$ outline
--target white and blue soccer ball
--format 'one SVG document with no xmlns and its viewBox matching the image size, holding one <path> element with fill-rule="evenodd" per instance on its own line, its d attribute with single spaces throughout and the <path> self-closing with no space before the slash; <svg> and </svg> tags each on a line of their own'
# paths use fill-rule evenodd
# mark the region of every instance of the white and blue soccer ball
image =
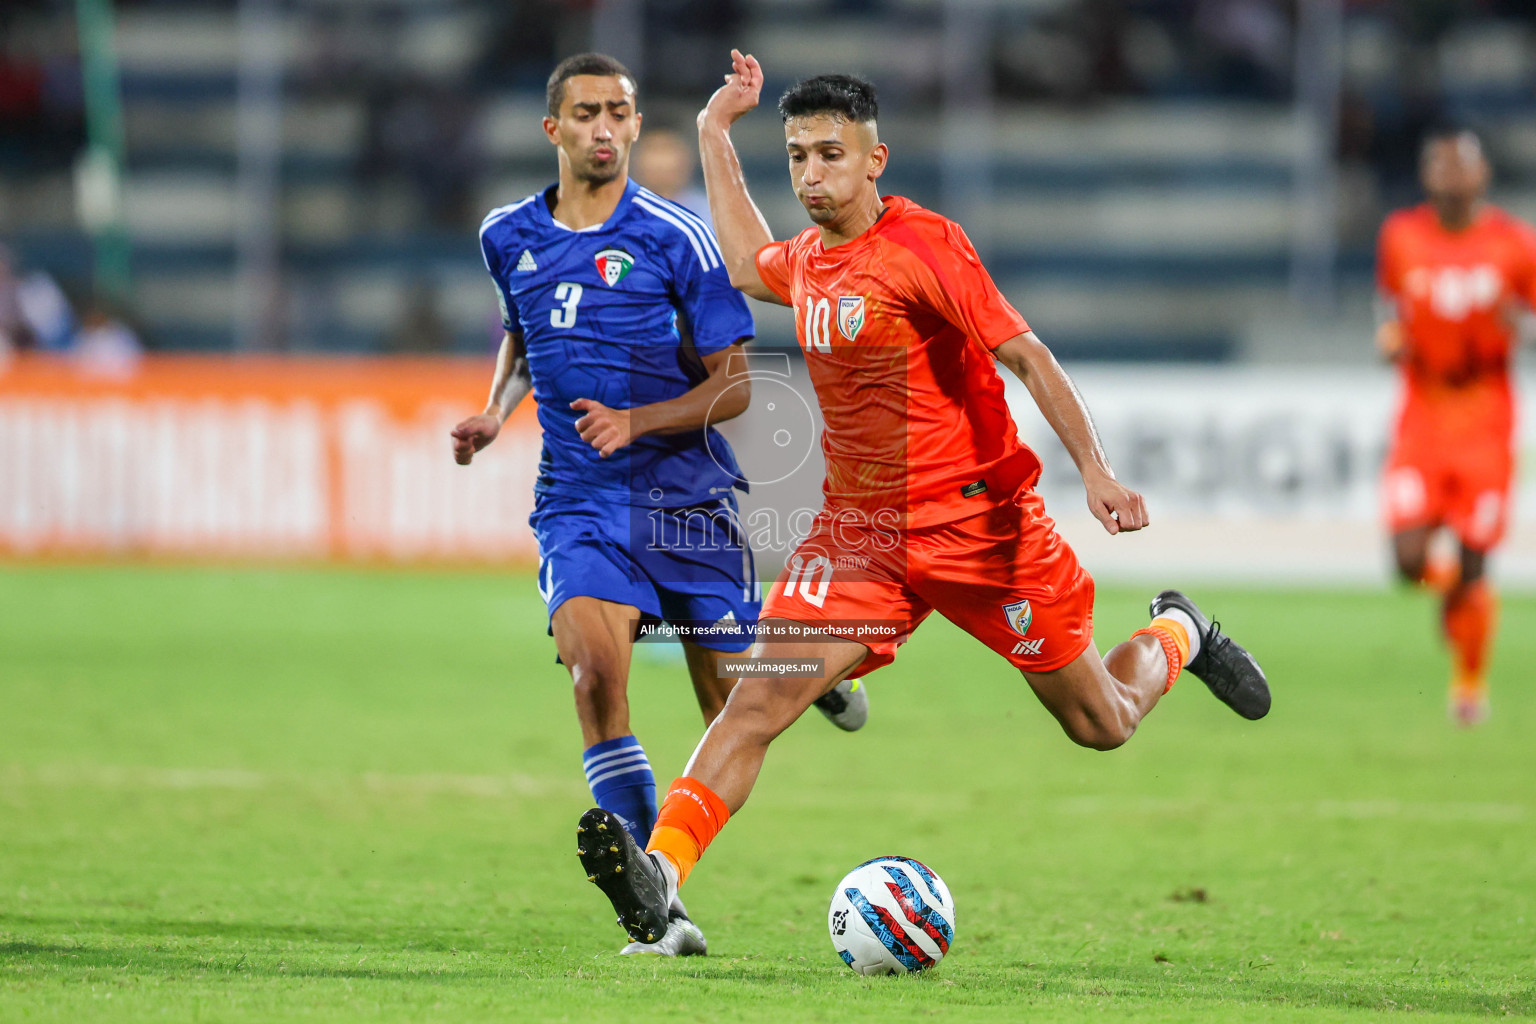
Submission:
<svg viewBox="0 0 1536 1024">
<path fill-rule="evenodd" d="M 865 975 L 902 973 L 932 968 L 947 954 L 954 937 L 955 909 L 947 886 L 932 870 L 919 861 L 897 855 L 869 860 L 855 868 L 838 884 L 830 903 L 828 924 L 833 945 L 840 958 L 855 972 Z"/>
</svg>

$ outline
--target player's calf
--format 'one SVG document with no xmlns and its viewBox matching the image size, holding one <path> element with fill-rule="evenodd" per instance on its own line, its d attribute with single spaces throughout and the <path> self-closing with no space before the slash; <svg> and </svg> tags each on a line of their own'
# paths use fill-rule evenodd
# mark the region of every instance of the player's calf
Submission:
<svg viewBox="0 0 1536 1024">
<path fill-rule="evenodd" d="M 678 886 L 684 883 L 710 843 L 751 792 L 770 743 L 843 676 L 862 661 L 868 649 L 863 645 L 828 637 L 827 641 L 787 645 L 754 645 L 750 656 L 759 657 L 769 648 L 776 656 L 821 663 L 821 673 L 799 678 L 745 677 L 737 684 L 724 710 L 705 734 L 681 778 L 674 781 L 660 809 L 648 848 L 672 872 Z"/>
<path fill-rule="evenodd" d="M 1065 667 L 1045 673 L 1031 672 L 1024 673 L 1033 690 L 1075 744 L 1104 752 L 1121 746 L 1133 735 L 1142 718 L 1166 689 L 1164 682 L 1166 674 L 1163 652 L 1154 639 L 1142 635 L 1116 646 L 1103 660 L 1092 645 Z"/>
<path fill-rule="evenodd" d="M 1058 719 L 1068 737 L 1077 745 L 1100 751 L 1111 751 L 1125 744 L 1134 733 L 1135 727 L 1118 720 L 1102 718 L 1089 710 L 1076 716 Z"/>
<path fill-rule="evenodd" d="M 851 732 L 861 726 L 867 713 L 867 699 L 862 694 L 862 685 L 842 678 L 862 661 L 868 649 L 862 644 L 828 636 L 825 640 L 791 643 L 761 641 L 753 645 L 743 660 L 818 665 L 815 674 L 748 676 L 736 683 L 720 719 L 730 716 L 730 731 L 748 735 L 765 745 L 793 723 L 814 703 L 835 723 Z M 766 620 L 763 628 L 773 630 L 776 620 Z"/>
<path fill-rule="evenodd" d="M 727 652 L 710 649 L 685 641 L 682 645 L 696 697 L 706 728 L 721 713 L 737 680 L 734 675 L 721 676 L 720 662 L 733 656 Z"/>
</svg>

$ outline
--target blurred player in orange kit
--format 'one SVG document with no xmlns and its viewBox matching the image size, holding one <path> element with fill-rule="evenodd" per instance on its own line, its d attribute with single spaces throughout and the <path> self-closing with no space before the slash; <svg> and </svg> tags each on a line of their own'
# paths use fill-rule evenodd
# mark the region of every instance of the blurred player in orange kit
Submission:
<svg viewBox="0 0 1536 1024">
<path fill-rule="evenodd" d="M 1379 243 L 1378 278 L 1387 314 L 1376 335 L 1379 349 L 1402 367 L 1403 402 L 1384 476 L 1384 510 L 1401 576 L 1443 591 L 1442 625 L 1454 659 L 1449 711 L 1464 726 L 1482 721 L 1488 712 L 1486 664 L 1497 613 L 1496 597 L 1485 576 L 1487 554 L 1504 536 L 1514 472 L 1513 433 L 1516 407 L 1509 369 L 1517 337 L 1516 316 L 1536 295 L 1536 235 L 1530 227 L 1484 200 L 1491 172 L 1477 135 L 1463 128 L 1431 132 L 1421 152 L 1421 179 L 1429 202 L 1392 214 L 1383 225 Z M 1431 566 L 1427 551 L 1432 534 L 1443 525 L 1460 541 L 1459 566 Z"/>
<path fill-rule="evenodd" d="M 733 71 L 699 116 L 700 146 L 709 200 L 731 284 L 756 298 L 793 307 L 805 360 L 824 417 L 825 505 L 766 597 L 757 639 L 730 699 L 667 794 L 646 852 L 635 846 L 606 810 L 590 809 L 578 825 L 578 856 L 636 942 L 652 942 L 667 930 L 666 906 L 722 826 L 747 801 L 771 742 L 824 693 L 892 662 L 902 641 L 934 610 L 957 624 L 1020 673 L 1074 742 L 1103 750 L 1125 742 L 1186 666 L 1238 714 L 1256 720 L 1271 708 L 1267 681 L 1254 659 L 1177 590 L 1153 598 L 1150 623 L 1101 657 L 1092 638 L 1093 581 L 1059 534 L 1033 487 L 1042 465 L 1020 440 L 1006 403 L 999 364 L 1019 376 L 1078 466 L 1091 512 L 1111 535 L 1149 524 L 1143 497 L 1116 481 L 1081 397 L 1048 349 L 998 291 L 960 226 L 901 197 L 880 195 L 877 184 L 890 154 L 878 138 L 876 97 L 871 85 L 846 75 L 823 75 L 797 83 L 780 100 L 792 187 L 814 225 L 789 241 L 775 241 L 746 188 L 730 127 L 758 104 L 764 74 L 756 60 L 733 51 Z"/>
</svg>

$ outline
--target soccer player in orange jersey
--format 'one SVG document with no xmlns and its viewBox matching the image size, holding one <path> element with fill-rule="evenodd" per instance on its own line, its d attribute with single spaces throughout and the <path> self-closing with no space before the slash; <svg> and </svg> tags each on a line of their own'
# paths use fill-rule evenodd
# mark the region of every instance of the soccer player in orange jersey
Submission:
<svg viewBox="0 0 1536 1024">
<path fill-rule="evenodd" d="M 1019 439 L 1004 399 L 999 363 L 1019 376 L 1078 465 L 1093 513 L 1111 535 L 1148 525 L 1143 498 L 1116 481 L 1081 397 L 1053 357 L 997 289 L 959 226 L 901 197 L 881 196 L 876 185 L 889 156 L 879 139 L 873 87 L 844 75 L 821 76 L 798 84 L 780 100 L 792 185 L 815 225 L 789 241 L 776 242 L 748 193 L 730 137 L 730 125 L 757 105 L 764 77 L 757 61 L 733 51 L 734 71 L 699 116 L 701 150 L 711 210 L 733 285 L 756 298 L 791 306 L 825 423 L 824 508 L 767 596 L 753 657 L 783 658 L 812 667 L 796 677 L 742 678 L 666 798 L 645 854 L 601 808 L 586 812 L 578 828 L 579 857 L 637 942 L 665 934 L 667 903 L 719 830 L 747 799 L 771 741 L 842 679 L 868 673 L 893 661 L 899 642 L 936 609 L 1017 668 L 1074 742 L 1105 751 L 1123 744 L 1186 666 L 1239 714 L 1255 720 L 1270 710 L 1269 686 L 1255 661 L 1178 591 L 1165 591 L 1152 601 L 1152 623 L 1100 657 L 1092 638 L 1093 581 L 1058 534 L 1033 487 L 1041 462 Z"/>
<path fill-rule="evenodd" d="M 1443 591 L 1442 626 L 1455 662 L 1448 709 L 1461 724 L 1474 725 L 1488 714 L 1486 663 L 1496 615 L 1496 598 L 1485 576 L 1487 554 L 1504 535 L 1513 475 L 1514 396 L 1509 370 L 1516 338 L 1515 315 L 1536 298 L 1536 235 L 1527 225 L 1483 200 L 1491 173 L 1476 134 L 1460 129 L 1431 133 L 1421 152 L 1421 178 L 1429 202 L 1391 214 L 1380 231 L 1378 277 L 1387 315 L 1376 336 L 1382 352 L 1401 366 L 1404 397 L 1383 481 L 1384 510 L 1401 576 Z M 1446 526 L 1460 539 L 1459 566 L 1438 570 L 1429 564 L 1427 549 L 1432 533 Z"/>
</svg>

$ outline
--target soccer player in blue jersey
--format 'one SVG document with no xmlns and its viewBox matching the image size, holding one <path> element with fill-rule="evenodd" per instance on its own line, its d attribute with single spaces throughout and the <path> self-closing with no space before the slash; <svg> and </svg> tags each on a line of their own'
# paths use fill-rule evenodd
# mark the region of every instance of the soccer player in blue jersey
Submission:
<svg viewBox="0 0 1536 1024">
<path fill-rule="evenodd" d="M 548 79 L 545 133 L 558 152 L 558 183 L 488 215 L 480 229 L 482 252 L 501 302 L 505 331 L 487 407 L 452 430 L 455 459 L 462 465 L 495 439 L 504 420 L 531 390 L 544 440 L 532 523 L 540 549 L 539 583 L 560 660 L 571 674 L 585 749 L 583 764 L 594 798 L 644 846 L 657 813 L 654 777 L 643 749 L 630 728 L 626 681 L 638 623 L 662 621 L 704 633 L 682 641 L 687 664 L 706 724 L 720 712 L 734 683 L 717 671 L 717 655 L 747 649 L 761 602 L 751 554 L 738 518 L 734 489 L 746 485 L 728 443 L 710 425 L 743 413 L 751 395 L 741 346 L 755 331 L 745 300 L 731 285 L 713 233 L 697 216 L 628 180 L 628 158 L 641 124 L 632 75 L 616 59 L 589 52 L 563 60 Z M 662 943 L 626 945 L 624 953 L 704 954 L 705 939 L 678 902 Z"/>
</svg>

